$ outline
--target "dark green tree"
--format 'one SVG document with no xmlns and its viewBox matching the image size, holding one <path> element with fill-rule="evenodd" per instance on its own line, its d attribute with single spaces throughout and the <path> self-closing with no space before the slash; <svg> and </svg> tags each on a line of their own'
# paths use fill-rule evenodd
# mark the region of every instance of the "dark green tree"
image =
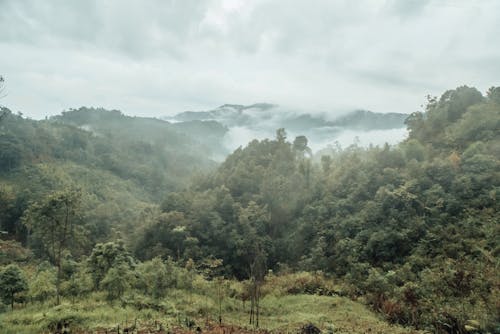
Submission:
<svg viewBox="0 0 500 334">
<path fill-rule="evenodd" d="M 11 264 L 4 268 L 0 273 L 0 295 L 3 301 L 8 303 L 11 305 L 11 309 L 13 309 L 16 295 L 17 294 L 28 290 L 28 286 L 27 281 L 24 275 L 19 267 L 15 264 Z"/>
<path fill-rule="evenodd" d="M 489 99 L 495 103 L 500 104 L 500 87 L 490 87 L 488 91 L 487 90 L 487 95 L 488 99 Z"/>
</svg>

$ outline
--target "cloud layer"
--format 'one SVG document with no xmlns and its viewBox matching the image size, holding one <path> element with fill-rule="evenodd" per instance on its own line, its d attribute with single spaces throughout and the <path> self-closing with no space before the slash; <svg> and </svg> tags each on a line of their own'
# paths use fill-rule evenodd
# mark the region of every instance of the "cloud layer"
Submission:
<svg viewBox="0 0 500 334">
<path fill-rule="evenodd" d="M 382 112 L 411 112 L 418 109 L 427 94 L 437 95 L 449 88 L 464 84 L 473 85 L 484 91 L 500 77 L 500 45 L 495 42 L 500 28 L 500 5 L 498 1 L 405 0 L 375 1 L 319 0 L 314 2 L 283 0 L 224 0 L 202 1 L 195 0 L 145 1 L 134 0 L 82 1 L 73 0 L 31 1 L 1 0 L 0 5 L 0 73 L 5 76 L 8 96 L 1 103 L 36 119 L 58 113 L 62 110 L 83 105 L 120 109 L 127 114 L 157 116 L 176 113 L 183 110 L 209 109 L 224 103 L 250 104 L 263 101 L 315 111 L 338 113 L 359 108 Z"/>
</svg>

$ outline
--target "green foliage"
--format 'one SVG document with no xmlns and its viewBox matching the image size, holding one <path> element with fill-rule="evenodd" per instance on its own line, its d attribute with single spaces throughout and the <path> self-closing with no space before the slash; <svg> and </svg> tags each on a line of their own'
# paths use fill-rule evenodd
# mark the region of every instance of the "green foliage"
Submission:
<svg viewBox="0 0 500 334">
<path fill-rule="evenodd" d="M 62 282 L 61 289 L 63 295 L 71 297 L 73 301 L 76 297 L 80 297 L 90 294 L 94 289 L 94 284 L 92 274 L 88 273 L 86 268 L 85 263 L 80 263 L 75 271 L 71 275 L 68 279 Z"/>
<path fill-rule="evenodd" d="M 15 299 L 17 294 L 21 293 L 27 290 L 28 288 L 27 280 L 21 270 L 17 265 L 12 264 L 3 268 L 0 272 L 0 296 L 5 303 L 9 303 L 13 310 Z"/>
<path fill-rule="evenodd" d="M 93 160 L 96 165 L 113 173 L 124 179 L 134 179 L 138 185 L 146 188 L 149 192 L 161 197 L 169 190 L 185 185 L 194 170 L 209 167 L 212 163 L 208 160 L 212 152 L 204 140 L 208 137 L 214 143 L 213 148 L 219 146 L 225 131 L 211 122 L 189 122 L 181 127 L 158 119 L 150 118 L 130 117 L 123 115 L 120 111 L 80 107 L 82 108 L 72 109 L 52 118 L 50 124 L 55 127 L 68 128 L 68 134 L 65 144 L 73 149 L 77 147 L 87 155 L 86 161 Z M 74 126 L 88 131 L 74 132 Z M 198 138 L 196 133 L 205 134 Z"/>
<path fill-rule="evenodd" d="M 29 280 L 29 293 L 30 297 L 34 300 L 41 301 L 46 301 L 50 297 L 55 296 L 57 292 L 56 289 L 56 272 L 50 269 L 41 270 L 36 273 L 34 277 Z"/>
<path fill-rule="evenodd" d="M 141 295 L 126 295 L 119 306 L 102 301 L 103 295 L 95 293 L 84 298 L 79 298 L 76 303 L 65 302 L 59 306 L 32 304 L 12 312 L 0 314 L 0 332 L 7 334 L 27 334 L 54 331 L 58 322 L 70 322 L 71 332 L 115 332 L 119 324 L 121 331 L 126 327 L 136 324 L 139 332 L 158 332 L 158 324 L 162 323 L 164 329 L 187 331 L 185 319 L 193 320 L 204 332 L 210 329 L 203 325 L 208 321 L 210 326 L 218 321 L 217 317 L 219 309 L 217 290 L 218 282 L 204 281 L 208 286 L 203 294 L 188 294 L 184 291 L 172 289 L 164 300 L 155 301 Z M 260 328 L 280 332 L 294 332 L 306 323 L 313 322 L 323 331 L 334 326 L 336 331 L 347 333 L 373 332 L 392 334 L 414 333 L 414 331 L 397 326 L 389 325 L 361 304 L 342 297 L 295 294 L 280 296 L 268 295 L 261 300 Z M 223 319 L 223 328 L 248 332 L 248 305 L 243 306 L 240 299 L 226 294 L 221 304 Z M 233 280 L 230 284 L 239 284 Z"/>
<path fill-rule="evenodd" d="M 57 301 L 59 304 L 60 290 L 60 286 L 62 275 L 62 266 L 63 254 L 67 251 L 71 252 L 70 242 L 74 242 L 74 231 L 77 230 L 76 221 L 79 215 L 79 208 L 81 200 L 81 192 L 73 190 L 65 190 L 50 194 L 49 196 L 42 201 L 33 204 L 27 209 L 23 218 L 24 223 L 30 231 L 35 243 L 40 244 L 40 254 L 47 254 L 49 258 L 57 267 L 56 288 Z"/>
<path fill-rule="evenodd" d="M 493 102 L 499 104 L 500 104 L 500 87 L 490 87 L 487 93 L 487 97 Z"/>
<path fill-rule="evenodd" d="M 278 129 L 276 140 L 254 141 L 230 155 L 217 171 L 197 183 L 188 191 L 170 195 L 163 206 L 170 219 L 147 227 L 138 248 L 144 255 L 148 245 L 158 245 L 163 253 L 185 260 L 188 254 L 196 254 L 196 261 L 211 256 L 222 259 L 226 273 L 240 278 L 253 276 L 245 268 L 251 268 L 257 253 L 264 255 L 266 266 L 274 270 L 284 264 L 296 269 L 322 270 L 343 279 L 352 285 L 345 290 L 354 297 L 364 295 L 367 302 L 393 322 L 441 330 L 437 324 L 454 318 L 462 330 L 467 318 L 481 319 L 482 326 L 491 326 L 498 306 L 493 300 L 498 293 L 498 278 L 492 274 L 498 264 L 498 230 L 491 225 L 499 219 L 498 192 L 500 188 L 500 130 L 500 108 L 495 99 L 496 90 L 491 89 L 486 99 L 475 89 L 464 86 L 446 92 L 439 98 L 430 98 L 425 112 L 412 114 L 407 121 L 410 133 L 409 139 L 395 147 L 385 146 L 365 149 L 353 146 L 322 158 L 321 172 L 306 156 L 307 138 L 297 137 L 293 144 L 287 142 L 285 129 Z M 448 276 L 438 276 L 435 270 L 448 267 L 449 263 L 454 263 Z M 478 271 L 485 273 L 481 278 L 485 284 L 475 284 Z M 481 263 L 481 269 L 470 267 L 475 262 Z M 441 308 L 445 309 L 446 315 L 437 311 Z M 186 243 L 189 237 L 197 242 Z M 181 230 L 182 235 L 172 233 Z"/>
<path fill-rule="evenodd" d="M 160 200 L 166 193 L 186 185 L 193 172 L 214 166 L 209 159 L 210 153 L 201 137 L 185 129 L 180 129 L 174 124 L 155 119 L 125 116 L 117 111 L 107 111 L 103 109 L 82 108 L 66 112 L 49 120 L 35 121 L 14 114 L 8 109 L 0 107 L 0 229 L 6 231 L 19 241 L 26 243 L 27 231 L 20 219 L 30 202 L 38 202 L 48 194 L 67 188 L 82 189 L 84 194 L 83 205 L 86 210 L 86 221 L 90 230 L 88 252 L 94 243 L 105 241 L 113 234 L 113 229 L 128 232 L 136 227 L 142 210 Z M 198 123 L 192 130 L 199 130 L 206 134 L 217 133 L 213 140 L 219 142 L 225 132 L 213 124 Z"/>
<path fill-rule="evenodd" d="M 119 275 L 118 268 L 126 274 L 127 274 L 129 269 L 134 266 L 134 261 L 125 247 L 124 243 L 121 240 L 117 242 L 100 243 L 95 246 L 87 262 L 88 267 L 93 279 L 95 289 L 104 288 L 101 284 L 104 279 L 108 277 L 106 285 L 112 284 L 111 278 Z M 111 269 L 115 269 L 112 274 L 108 275 L 108 273 Z"/>
<path fill-rule="evenodd" d="M 33 259 L 33 254 L 30 250 L 25 248 L 18 242 L 11 240 L 0 240 L 0 250 L 1 248 L 0 257 L 0 265 L 5 265 L 11 263 L 24 263 L 29 261 Z"/>
<path fill-rule="evenodd" d="M 497 87 L 490 89 L 485 98 L 475 89 L 464 86 L 446 92 L 439 98 L 430 97 L 425 111 L 412 114 L 407 120 L 409 138 L 399 145 L 364 148 L 353 145 L 344 150 L 337 148 L 323 152 L 320 165 L 309 153 L 306 137 L 300 136 L 290 143 L 284 129 L 279 129 L 274 140 L 255 140 L 233 152 L 215 171 L 197 178 L 188 189 L 168 193 L 187 171 L 179 172 L 190 160 L 179 159 L 176 167 L 170 163 L 185 143 L 164 124 L 156 120 L 127 118 L 120 113 L 84 109 L 69 112 L 48 122 L 29 121 L 9 113 L 4 119 L 0 131 L 3 159 L 0 168 L 0 225 L 19 241 L 26 241 L 27 231 L 20 228 L 19 220 L 23 213 L 28 227 L 33 228 L 28 243 L 40 258 L 47 257 L 60 266 L 63 294 L 72 298 L 90 296 L 98 300 L 121 300 L 124 307 L 143 308 L 169 313 L 207 316 L 209 312 L 228 314 L 239 307 L 234 298 L 250 301 L 252 311 L 261 309 L 264 320 L 270 313 L 288 321 L 287 306 L 281 297 L 305 307 L 324 300 L 287 294 L 345 294 L 364 301 L 392 322 L 436 332 L 444 332 L 446 325 L 461 333 L 472 323 L 481 330 L 493 332 L 498 321 L 500 287 L 497 273 L 500 253 L 499 238 L 500 144 L 500 106 Z M 57 199 L 62 190 L 81 185 L 74 241 L 57 261 L 48 236 L 60 237 L 57 227 L 62 207 Z M 41 300 L 50 295 L 50 277 L 33 275 L 32 296 Z M 298 273 L 287 275 L 265 275 L 269 269 L 276 271 L 284 268 Z M 249 280 L 226 286 L 224 277 Z M 90 124 L 91 132 L 77 129 L 65 123 L 86 127 Z M 139 130 L 128 138 L 126 133 L 136 125 Z M 334 277 L 342 287 L 335 286 L 327 277 Z M 66 249 L 56 241 L 55 249 Z M 125 245 L 133 249 L 134 260 Z M 174 305 L 169 298 L 183 301 Z M 57 166 L 51 159 L 65 162 Z"/>
<path fill-rule="evenodd" d="M 332 296 L 338 294 L 340 291 L 340 287 L 334 284 L 333 280 L 327 278 L 323 272 L 318 271 L 316 272 L 298 272 L 290 274 L 276 274 L 271 273 L 265 276 L 265 283 L 263 287 L 263 294 L 266 295 L 271 294 L 277 296 L 283 296 L 291 294 L 307 294 Z"/>
<path fill-rule="evenodd" d="M 40 243 L 42 247 L 41 251 L 49 256 L 50 260 L 58 266 L 60 266 L 62 258 L 62 254 L 70 245 L 76 223 L 75 222 L 79 217 L 79 208 L 81 200 L 81 192 L 73 190 L 63 190 L 65 191 L 54 192 L 39 202 L 34 203 L 27 209 L 23 218 L 24 223 L 30 231 L 35 243 Z"/>
<path fill-rule="evenodd" d="M 116 266 L 109 269 L 104 277 L 100 283 L 101 287 L 107 292 L 107 296 L 108 300 L 114 300 L 119 298 L 123 296 L 124 294 L 132 285 L 131 279 L 133 277 L 129 267 L 123 263 L 121 263 Z"/>
<path fill-rule="evenodd" d="M 149 261 L 144 262 L 138 265 L 136 269 L 138 277 L 136 285 L 139 289 L 143 291 L 145 295 L 148 295 L 156 299 L 162 298 L 166 295 L 168 288 L 171 288 L 176 284 L 172 266 L 171 265 L 167 265 L 159 258 L 157 257 Z"/>
</svg>

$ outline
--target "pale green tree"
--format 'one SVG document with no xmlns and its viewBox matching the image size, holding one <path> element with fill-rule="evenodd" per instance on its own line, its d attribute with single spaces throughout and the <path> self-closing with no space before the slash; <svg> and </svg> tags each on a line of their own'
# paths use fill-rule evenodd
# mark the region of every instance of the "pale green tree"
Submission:
<svg viewBox="0 0 500 334">
<path fill-rule="evenodd" d="M 23 218 L 24 223 L 30 231 L 32 238 L 39 240 L 43 247 L 43 249 L 57 268 L 56 290 L 57 304 L 60 302 L 60 286 L 62 275 L 62 266 L 63 254 L 65 250 L 69 250 L 70 242 L 74 234 L 75 226 L 75 222 L 78 218 L 81 198 L 81 192 L 76 190 L 61 190 L 53 193 L 40 201 L 33 204 L 28 208 Z"/>
<path fill-rule="evenodd" d="M 156 299 L 164 297 L 169 287 L 171 287 L 175 281 L 172 273 L 168 271 L 167 267 L 161 258 L 157 257 L 153 259 L 140 264 L 136 269 L 137 275 L 138 273 L 137 287 L 141 289 L 144 293 L 149 295 Z"/>
<path fill-rule="evenodd" d="M 50 269 L 40 271 L 30 280 L 29 285 L 29 294 L 33 299 L 41 302 L 45 301 L 50 297 L 55 296 L 57 292 L 55 282 L 56 284 L 56 275 L 54 271 Z"/>
<path fill-rule="evenodd" d="M 123 296 L 126 291 L 132 286 L 133 278 L 129 267 L 122 263 L 115 267 L 109 269 L 107 273 L 101 282 L 102 288 L 107 291 L 107 296 L 108 300 L 112 301 L 118 299 Z"/>
</svg>

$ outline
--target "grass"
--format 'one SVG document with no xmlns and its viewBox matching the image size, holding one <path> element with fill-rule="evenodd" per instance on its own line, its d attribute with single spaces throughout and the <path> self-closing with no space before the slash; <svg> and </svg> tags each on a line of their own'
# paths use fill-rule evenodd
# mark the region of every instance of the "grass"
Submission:
<svg viewBox="0 0 500 334">
<path fill-rule="evenodd" d="M 53 306 L 52 301 L 41 304 L 33 304 L 0 314 L 0 332 L 4 334 L 47 333 L 50 326 L 61 320 L 69 320 L 73 327 L 89 330 L 100 328 L 108 329 L 130 325 L 137 319 L 139 326 L 151 326 L 156 322 L 161 322 L 165 328 L 179 328 L 185 325 L 186 319 L 194 320 L 197 326 L 204 327 L 206 323 L 214 323 L 218 321 L 218 302 L 213 297 L 197 293 L 190 293 L 183 290 L 171 290 L 168 296 L 155 304 L 153 308 L 143 308 L 137 307 L 145 297 L 138 295 L 128 295 L 125 302 L 107 303 L 103 293 L 95 293 L 73 304 L 66 300 L 60 306 Z M 261 300 L 260 327 L 269 331 L 285 333 L 296 332 L 305 324 L 311 322 L 326 333 L 382 333 L 386 334 L 417 333 L 417 331 L 396 326 L 392 326 L 361 304 L 342 297 L 299 294 L 300 295 L 268 295 Z M 222 317 L 223 323 L 249 329 L 248 320 L 248 301 L 244 306 L 241 300 L 227 297 L 223 302 L 223 310 Z"/>
<path fill-rule="evenodd" d="M 323 331 L 338 333 L 408 333 L 417 332 L 404 328 L 390 325 L 368 309 L 363 305 L 343 297 L 331 296 L 303 295 L 268 296 L 263 299 L 261 303 L 261 313 L 260 326 L 274 332 L 296 332 L 299 328 L 308 323 L 312 323 Z M 241 312 L 236 313 L 232 311 L 227 317 L 229 322 L 233 324 L 244 325 L 248 322 L 248 317 Z"/>
</svg>

